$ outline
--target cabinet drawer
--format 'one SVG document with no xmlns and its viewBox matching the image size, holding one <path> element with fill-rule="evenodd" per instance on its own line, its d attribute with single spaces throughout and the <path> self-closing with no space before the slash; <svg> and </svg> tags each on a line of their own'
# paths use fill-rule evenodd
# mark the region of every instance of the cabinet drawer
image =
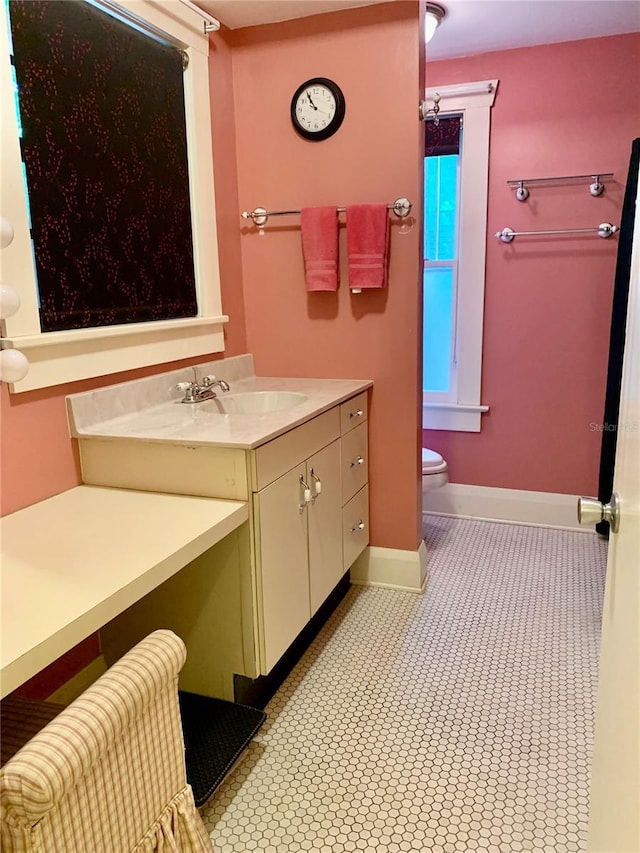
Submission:
<svg viewBox="0 0 640 853">
<path fill-rule="evenodd" d="M 343 509 L 343 567 L 345 571 L 351 566 L 359 555 L 369 543 L 369 503 L 368 486 L 364 486 Z"/>
<path fill-rule="evenodd" d="M 341 442 L 342 464 L 342 503 L 343 507 L 368 481 L 368 423 L 363 423 L 342 437 Z"/>
<path fill-rule="evenodd" d="M 253 490 L 258 491 L 339 437 L 339 414 L 338 406 L 320 415 L 256 449 L 254 453 L 253 476 Z"/>
<path fill-rule="evenodd" d="M 367 393 L 366 391 L 340 405 L 340 429 L 342 436 L 353 429 L 368 418 L 368 410 Z"/>
</svg>

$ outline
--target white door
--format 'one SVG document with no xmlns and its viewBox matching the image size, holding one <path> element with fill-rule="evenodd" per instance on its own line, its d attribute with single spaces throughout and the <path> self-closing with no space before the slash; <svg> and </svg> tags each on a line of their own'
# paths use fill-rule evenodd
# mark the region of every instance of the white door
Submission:
<svg viewBox="0 0 640 853">
<path fill-rule="evenodd" d="M 264 675 L 270 671 L 310 619 L 308 559 L 307 506 L 304 501 L 303 483 L 306 477 L 306 465 L 302 463 L 254 495 L 254 509 L 257 549 L 257 579 L 261 632 L 260 637 L 261 671 Z"/>
<path fill-rule="evenodd" d="M 610 534 L 601 642 L 600 667 L 592 774 L 588 853 L 638 853 L 640 849 L 640 662 L 639 651 L 640 623 L 639 615 L 640 593 L 640 201 L 636 206 L 633 253 L 615 468 L 614 489 L 619 499 L 619 530 Z"/>
<path fill-rule="evenodd" d="M 341 483 L 341 467 L 340 440 L 338 439 L 307 460 L 307 479 L 315 498 L 308 508 L 309 553 L 309 576 L 311 615 L 315 613 L 339 581 L 343 574 Z M 316 491 L 320 484 L 320 492 Z"/>
</svg>

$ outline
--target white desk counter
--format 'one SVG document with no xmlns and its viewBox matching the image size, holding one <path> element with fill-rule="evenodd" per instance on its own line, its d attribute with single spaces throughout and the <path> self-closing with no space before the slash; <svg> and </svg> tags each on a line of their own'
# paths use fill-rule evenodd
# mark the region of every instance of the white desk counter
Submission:
<svg viewBox="0 0 640 853">
<path fill-rule="evenodd" d="M 236 501 L 88 486 L 80 486 L 0 519 L 1 541 L 1 697 L 10 692 L 202 554 L 248 519 L 248 504 Z"/>
</svg>

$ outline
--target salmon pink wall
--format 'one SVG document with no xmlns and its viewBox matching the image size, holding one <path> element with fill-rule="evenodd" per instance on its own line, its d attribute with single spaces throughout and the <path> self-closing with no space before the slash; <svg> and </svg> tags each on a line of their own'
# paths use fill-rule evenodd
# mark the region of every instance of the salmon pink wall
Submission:
<svg viewBox="0 0 640 853">
<path fill-rule="evenodd" d="M 11 395 L 3 383 L 0 392 L 0 432 L 1 454 L 0 486 L 2 515 L 10 513 L 76 486 L 82 481 L 76 444 L 69 436 L 65 405 L 65 395 L 198 363 L 209 357 L 194 358 L 17 395 Z M 236 212 L 238 208 L 231 73 L 231 54 L 223 32 L 212 43 L 210 63 L 212 122 L 217 219 L 223 311 L 231 317 L 225 328 L 225 355 L 236 355 L 247 351 L 241 278 L 240 245 Z M 97 637 L 93 636 L 18 689 L 22 695 L 44 698 L 93 659 L 98 651 Z"/>
<path fill-rule="evenodd" d="M 242 257 L 248 348 L 254 353 L 257 372 L 264 375 L 370 378 L 374 381 L 370 414 L 370 482 L 371 540 L 374 545 L 415 551 L 420 538 L 418 489 L 419 417 L 418 413 L 420 284 L 421 127 L 416 109 L 422 92 L 421 73 L 420 3 L 396 2 L 234 32 L 233 59 L 240 210 L 263 206 L 269 209 L 299 209 L 304 206 L 390 201 L 405 195 L 415 203 L 413 228 L 401 229 L 399 220 L 392 223 L 388 290 L 349 294 L 344 226 L 340 235 L 341 285 L 337 294 L 305 292 L 299 216 L 271 219 L 262 236 L 251 224 L 242 226 Z M 327 141 L 311 143 L 294 132 L 289 115 L 290 98 L 301 83 L 314 76 L 326 76 L 340 85 L 346 100 L 346 115 L 341 129 Z"/>
<path fill-rule="evenodd" d="M 219 260 L 223 311 L 231 318 L 225 328 L 225 356 L 231 356 L 247 352 L 244 299 L 242 284 L 241 246 L 237 213 L 239 204 L 238 195 L 234 101 L 233 89 L 232 53 L 229 44 L 230 32 L 224 27 L 210 38 L 209 74 L 210 78 L 210 98 L 216 203 L 216 214 Z"/>
<path fill-rule="evenodd" d="M 491 409 L 483 418 L 481 434 L 424 430 L 423 445 L 439 451 L 448 462 L 451 482 L 548 492 L 596 494 L 601 434 L 589 426 L 602 421 L 617 240 L 596 237 L 522 238 L 507 246 L 489 235 L 487 243 L 482 399 Z M 499 77 L 500 82 L 491 119 L 488 231 L 490 235 L 506 226 L 519 230 L 591 227 L 605 221 L 619 224 L 631 143 L 640 130 L 640 34 L 632 34 L 491 53 L 472 57 L 427 63 L 428 87 Z M 592 198 L 584 184 L 534 187 L 527 203 L 518 203 L 505 181 L 518 178 L 592 173 L 595 169 L 616 174 L 601 198 Z"/>
</svg>

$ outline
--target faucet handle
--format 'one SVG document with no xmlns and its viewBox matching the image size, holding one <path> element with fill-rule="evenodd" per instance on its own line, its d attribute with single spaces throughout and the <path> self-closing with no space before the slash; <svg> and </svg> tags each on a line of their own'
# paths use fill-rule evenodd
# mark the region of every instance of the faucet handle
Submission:
<svg viewBox="0 0 640 853">
<path fill-rule="evenodd" d="M 192 389 L 194 383 L 186 381 L 187 382 L 181 382 L 175 385 L 175 389 L 182 392 L 186 392 Z"/>
<path fill-rule="evenodd" d="M 203 377 L 202 382 L 202 386 L 204 387 L 208 387 L 216 380 L 216 376 L 214 375 L 207 375 Z"/>
</svg>

